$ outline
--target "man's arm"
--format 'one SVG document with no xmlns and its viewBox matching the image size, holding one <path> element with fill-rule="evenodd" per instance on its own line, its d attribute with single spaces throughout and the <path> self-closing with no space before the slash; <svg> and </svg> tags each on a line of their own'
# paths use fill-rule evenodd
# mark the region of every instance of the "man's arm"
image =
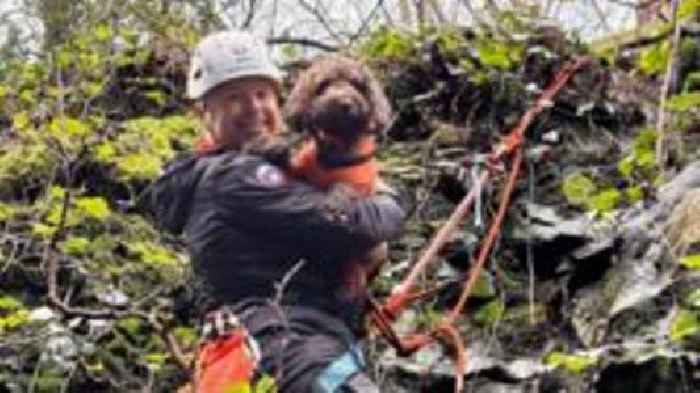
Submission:
<svg viewBox="0 0 700 393">
<path fill-rule="evenodd" d="M 358 199 L 347 197 L 338 192 L 324 193 L 303 182 L 287 178 L 281 170 L 254 156 L 223 155 L 213 159 L 220 160 L 204 181 L 204 189 L 213 190 L 211 198 L 218 198 L 218 204 L 225 207 L 226 218 L 239 227 L 258 231 L 271 239 L 291 243 L 303 250 L 315 250 L 314 254 L 325 249 L 342 247 L 349 253 L 398 237 L 401 230 L 405 213 L 392 196 L 381 195 Z"/>
</svg>

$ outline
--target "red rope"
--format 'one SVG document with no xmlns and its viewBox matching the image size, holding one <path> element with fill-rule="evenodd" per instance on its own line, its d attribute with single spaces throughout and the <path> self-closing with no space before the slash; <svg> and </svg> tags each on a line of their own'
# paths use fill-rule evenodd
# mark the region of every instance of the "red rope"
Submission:
<svg viewBox="0 0 700 393">
<path fill-rule="evenodd" d="M 476 190 L 481 187 L 473 187 L 456 208 L 448 220 L 432 239 L 418 261 L 408 275 L 387 300 L 384 307 L 372 302 L 371 319 L 400 355 L 409 355 L 436 339 L 441 340 L 454 351 L 456 372 L 455 392 L 461 391 L 467 365 L 466 352 L 458 331 L 453 325 L 461 313 L 476 283 L 482 269 L 500 232 L 523 160 L 521 147 L 526 129 L 535 117 L 546 108 L 552 105 L 553 98 L 569 80 L 576 71 L 592 61 L 587 57 L 581 57 L 564 65 L 536 102 L 522 117 L 518 123 L 493 152 L 489 158 L 489 164 L 478 179 L 481 186 L 489 179 L 492 169 L 505 155 L 513 153 L 513 164 L 506 184 L 502 193 L 498 211 L 492 222 L 486 237 L 482 243 L 478 257 L 472 265 L 468 279 L 457 303 L 446 317 L 434 326 L 429 333 L 415 334 L 402 338 L 398 337 L 390 325 L 397 315 L 413 301 L 432 291 L 426 291 L 422 293 L 414 292 L 415 284 L 418 278 L 432 261 L 444 244 L 452 235 L 467 214 L 476 196 Z"/>
</svg>

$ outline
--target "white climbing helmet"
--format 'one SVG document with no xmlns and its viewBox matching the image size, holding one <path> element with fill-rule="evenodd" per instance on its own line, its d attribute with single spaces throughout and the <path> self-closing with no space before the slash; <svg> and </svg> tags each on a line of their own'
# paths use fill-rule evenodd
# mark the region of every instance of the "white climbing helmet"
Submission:
<svg viewBox="0 0 700 393">
<path fill-rule="evenodd" d="M 191 61 L 187 84 L 187 97 L 196 100 L 201 98 L 214 87 L 229 80 L 245 77 L 256 76 L 268 78 L 279 85 L 281 78 L 280 72 L 270 59 L 263 42 L 248 32 L 240 31 L 223 31 L 208 35 L 200 41 L 194 52 Z"/>
</svg>

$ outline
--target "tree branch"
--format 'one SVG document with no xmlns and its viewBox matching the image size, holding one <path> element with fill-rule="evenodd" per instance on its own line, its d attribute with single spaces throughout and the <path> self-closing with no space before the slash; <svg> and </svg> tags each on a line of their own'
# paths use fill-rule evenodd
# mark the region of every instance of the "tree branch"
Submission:
<svg viewBox="0 0 700 393">
<path fill-rule="evenodd" d="M 332 28 L 330 24 L 322 14 L 319 10 L 309 4 L 304 0 L 299 0 L 299 4 L 307 11 L 313 15 L 314 15 L 317 20 L 321 23 L 330 35 L 338 42 L 342 42 L 341 38 Z"/>
<path fill-rule="evenodd" d="M 247 29 L 250 25 L 255 15 L 256 6 L 257 4 L 257 0 L 249 0 L 249 7 L 248 12 L 246 18 L 243 23 L 242 28 Z"/>
<path fill-rule="evenodd" d="M 656 150 L 656 162 L 663 174 L 669 154 L 668 149 L 668 137 L 665 127 L 666 108 L 665 108 L 667 97 L 669 92 L 678 50 L 681 34 L 680 24 L 678 17 L 679 0 L 673 0 L 672 5 L 672 23 L 674 34 L 666 72 L 659 102 L 659 109 L 657 123 L 656 127 L 657 131 Z"/>
<path fill-rule="evenodd" d="M 370 21 L 374 18 L 376 14 L 381 8 L 383 6 L 384 0 L 378 0 L 374 7 L 368 14 L 362 22 L 360 27 L 357 32 L 352 35 L 350 39 L 350 44 L 351 44 L 363 35 Z"/>
</svg>

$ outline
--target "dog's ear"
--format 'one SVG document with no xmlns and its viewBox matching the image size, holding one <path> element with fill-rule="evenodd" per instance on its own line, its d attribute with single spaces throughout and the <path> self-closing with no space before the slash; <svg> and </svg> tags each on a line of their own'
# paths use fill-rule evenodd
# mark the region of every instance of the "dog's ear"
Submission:
<svg viewBox="0 0 700 393">
<path fill-rule="evenodd" d="M 368 91 L 368 96 L 372 110 L 372 116 L 369 128 L 372 133 L 379 133 L 385 130 L 390 124 L 392 117 L 392 108 L 382 86 L 376 77 L 372 73 L 368 66 L 364 66 L 367 77 Z"/>
<path fill-rule="evenodd" d="M 316 71 L 313 64 L 310 68 L 300 73 L 287 99 L 284 110 L 288 126 L 295 132 L 305 132 L 308 126 L 308 120 L 306 115 L 316 89 Z"/>
</svg>

